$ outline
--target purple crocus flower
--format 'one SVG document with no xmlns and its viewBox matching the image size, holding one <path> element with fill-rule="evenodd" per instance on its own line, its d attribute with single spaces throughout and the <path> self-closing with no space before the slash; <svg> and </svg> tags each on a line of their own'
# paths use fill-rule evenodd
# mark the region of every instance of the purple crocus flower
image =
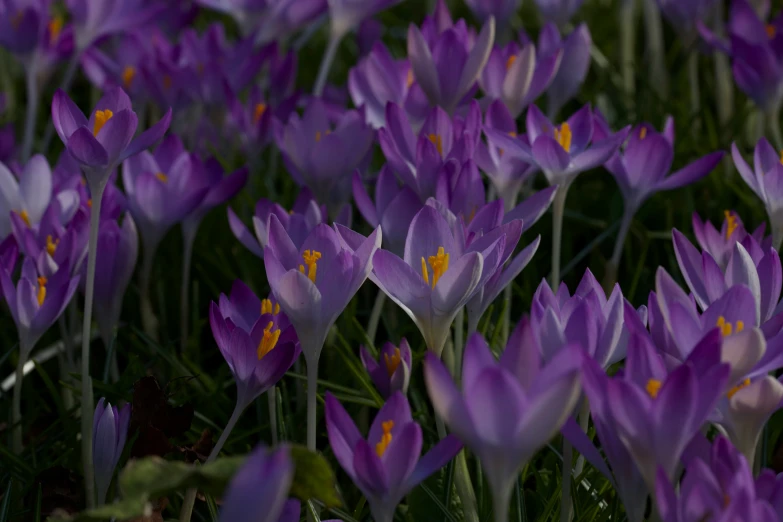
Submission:
<svg viewBox="0 0 783 522">
<path fill-rule="evenodd" d="M 0 44 L 14 54 L 22 56 L 27 55 L 35 49 L 47 28 L 49 1 L 27 0 L 4 0 L 1 5 L 0 14 Z"/>
<path fill-rule="evenodd" d="M 762 482 L 754 481 L 752 467 L 723 436 L 718 436 L 713 443 L 708 454 L 704 459 L 700 457 L 693 458 L 687 463 L 684 476 L 677 490 L 663 470 L 659 470 L 656 480 L 655 495 L 659 513 L 663 522 L 684 522 L 741 520 L 748 519 L 761 522 L 773 522 L 779 520 L 779 516 L 765 497 L 765 486 L 771 478 L 774 484 L 774 476 L 767 474 Z"/>
<path fill-rule="evenodd" d="M 154 19 L 165 6 L 143 0 L 107 0 L 97 3 L 87 0 L 65 0 L 75 27 L 76 47 L 80 50 L 85 50 L 101 37 L 132 30 L 144 26 Z"/>
<path fill-rule="evenodd" d="M 652 125 L 645 123 L 638 125 L 631 130 L 625 146 L 618 150 L 605 164 L 605 168 L 614 176 L 623 195 L 626 208 L 625 213 L 633 215 L 650 196 L 657 192 L 675 189 L 695 182 L 709 174 L 724 156 L 722 151 L 714 152 L 692 162 L 669 175 L 674 155 L 674 119 L 668 116 L 662 133 L 658 133 Z M 595 139 L 602 140 L 611 137 L 612 133 L 601 116 L 596 113 Z"/>
<path fill-rule="evenodd" d="M 327 8 L 327 0 L 197 0 L 200 5 L 229 14 L 235 20 L 245 35 L 255 34 L 256 44 L 260 45 L 265 43 L 284 39 L 298 30 L 325 12 Z"/>
<path fill-rule="evenodd" d="M 425 356 L 424 369 L 427 390 L 435 412 L 443 418 L 446 424 L 479 458 L 493 493 L 495 520 L 506 520 L 512 488 L 521 467 L 558 432 L 574 408 L 580 396 L 581 350 L 575 346 L 565 349 L 547 364 L 542 364 L 540 351 L 527 319 L 523 318 L 514 330 L 500 359 L 496 361 L 486 341 L 476 332 L 470 337 L 465 348 L 462 377 L 462 394 L 457 388 L 449 372 L 435 354 L 429 353 Z"/>
<path fill-rule="evenodd" d="M 773 240 L 773 245 L 777 251 L 783 242 L 783 190 L 779 187 L 783 186 L 779 181 L 783 179 L 783 166 L 780 155 L 764 137 L 758 143 L 755 148 L 753 170 L 745 161 L 736 144 L 732 143 L 732 157 L 738 171 L 745 182 L 763 202 L 769 218 Z"/>
<path fill-rule="evenodd" d="M 586 105 L 559 126 L 553 125 L 534 104 L 528 108 L 526 122 L 528 143 L 518 138 L 485 126 L 485 132 L 495 145 L 503 148 L 506 154 L 512 154 L 527 162 L 536 164 L 544 173 L 549 183 L 559 185 L 564 192 L 579 173 L 592 169 L 606 162 L 615 152 L 627 135 L 627 128 L 609 137 L 596 136 L 594 132 L 594 120 L 590 106 Z"/>
<path fill-rule="evenodd" d="M 293 479 L 295 468 L 288 447 L 282 446 L 275 450 L 259 445 L 250 455 L 231 481 L 224 495 L 224 500 L 220 515 L 220 522 L 276 522 L 286 520 L 280 518 L 288 506 L 287 496 Z"/>
<path fill-rule="evenodd" d="M 108 89 L 97 104 L 95 109 L 88 120 L 63 90 L 56 91 L 52 104 L 52 116 L 55 129 L 73 158 L 79 163 L 91 187 L 103 187 L 109 175 L 122 161 L 148 148 L 161 138 L 168 128 L 171 120 L 170 108 L 161 120 L 134 139 L 134 134 L 137 128 L 138 118 L 132 109 L 130 99 L 120 87 Z M 130 6 L 136 2 L 131 1 L 122 4 Z"/>
<path fill-rule="evenodd" d="M 264 249 L 269 243 L 269 215 L 274 214 L 285 229 L 296 247 L 300 247 L 311 231 L 318 225 L 327 221 L 327 212 L 325 206 L 319 206 L 309 189 L 303 188 L 300 193 L 290 212 L 285 210 L 282 206 L 265 199 L 260 199 L 256 204 L 253 218 L 252 218 L 255 237 L 236 215 L 232 209 L 228 207 L 228 215 L 229 225 L 234 235 L 246 248 L 259 257 L 263 258 Z"/>
<path fill-rule="evenodd" d="M 479 80 L 482 90 L 489 100 L 501 100 L 509 110 L 513 120 L 520 116 L 524 109 L 540 96 L 549 86 L 557 73 L 563 53 L 561 49 L 557 49 L 552 53 L 537 59 L 535 45 L 529 42 L 522 46 L 513 41 L 503 47 L 497 47 L 492 51 Z"/>
<path fill-rule="evenodd" d="M 102 220 L 99 230 L 97 262 L 101 269 L 96 271 L 95 286 L 95 313 L 104 346 L 108 347 L 120 318 L 123 300 L 126 291 L 136 266 L 138 255 L 138 235 L 136 226 L 130 214 L 126 214 L 121 226 L 113 219 Z"/>
<path fill-rule="evenodd" d="M 409 491 L 456 456 L 462 448 L 462 444 L 453 434 L 441 440 L 425 455 L 421 456 L 423 438 L 420 426 L 413 421 L 409 404 L 403 393 L 398 391 L 390 396 L 373 421 L 368 437 L 364 439 L 346 411 L 336 398 L 327 391 L 326 398 L 326 422 L 330 445 L 338 462 L 368 500 L 373 517 L 376 522 L 392 522 L 397 505 Z"/>
<path fill-rule="evenodd" d="M 559 67 L 555 76 L 547 90 L 547 112 L 550 116 L 554 117 L 566 103 L 578 93 L 585 79 L 591 63 L 590 52 L 592 45 L 592 40 L 587 24 L 579 24 L 566 38 L 562 37 L 555 24 L 548 23 L 543 27 L 539 36 L 538 47 L 539 60 L 544 60 L 544 57 L 550 57 L 557 53 L 562 53 Z"/>
<path fill-rule="evenodd" d="M 466 31 L 460 31 L 455 27 L 451 27 L 438 34 L 435 40 L 429 43 L 418 27 L 411 23 L 408 32 L 408 53 L 414 78 L 425 94 L 431 105 L 438 105 L 451 114 L 473 89 L 489 57 L 495 37 L 495 19 L 490 17 L 484 24 L 475 42 L 471 42 Z"/>
<path fill-rule="evenodd" d="M 135 100 L 143 99 L 148 95 L 141 69 L 145 67 L 153 52 L 154 47 L 150 41 L 149 35 L 137 30 L 114 38 L 114 47 L 108 52 L 95 46 L 85 51 L 81 59 L 82 68 L 85 74 L 95 86 L 103 90 L 118 86 L 122 87 Z"/>
<path fill-rule="evenodd" d="M 729 380 L 730 366 L 721 362 L 721 334 L 706 336 L 694 349 L 686 361 L 669 372 L 663 360 L 649 341 L 630 344 L 624 374 L 608 379 L 603 399 L 608 403 L 615 429 L 621 441 L 637 465 L 649 491 L 654 491 L 657 468 L 662 468 L 669 479 L 673 479 L 680 459 L 688 444 L 709 417 Z M 597 375 L 600 370 L 596 368 L 593 374 Z"/>
<path fill-rule="evenodd" d="M 15 286 L 11 278 L 11 274 L 4 271 L 0 273 L 0 286 L 18 331 L 22 358 L 26 359 L 39 339 L 62 313 L 78 287 L 78 277 L 71 277 L 69 266 L 63 266 L 49 278 L 39 273 L 32 259 L 26 258 L 23 263 L 20 278 Z"/>
<path fill-rule="evenodd" d="M 143 241 L 150 250 L 154 250 L 171 227 L 193 213 L 201 212 L 200 205 L 212 188 L 206 184 L 212 173 L 204 173 L 199 177 L 199 170 L 205 168 L 196 157 L 185 151 L 181 141 L 174 135 L 169 135 L 153 153 L 146 151 L 129 158 L 123 164 L 123 183 L 128 199 L 129 208 L 140 230 Z M 229 195 L 235 188 L 232 179 L 227 186 Z"/>
<path fill-rule="evenodd" d="M 451 325 L 457 313 L 496 271 L 503 255 L 506 243 L 504 231 L 500 228 L 469 245 L 465 245 L 438 210 L 426 205 L 416 215 L 410 225 L 402 259 L 388 250 L 378 250 L 374 257 L 374 283 L 409 315 L 421 332 L 428 349 L 440 355 Z"/>
<path fill-rule="evenodd" d="M 736 242 L 742 243 L 749 234 L 763 249 L 768 250 L 771 245 L 772 236 L 764 237 L 766 225 L 764 222 L 751 233 L 746 230 L 740 216 L 734 211 L 724 210 L 724 220 L 719 231 L 709 220 L 702 221 L 698 214 L 694 212 L 692 218 L 692 227 L 698 243 L 702 250 L 710 254 L 721 269 L 725 270 Z"/>
<path fill-rule="evenodd" d="M 4 164 L 0 163 L 0 237 L 5 238 L 11 231 L 11 213 L 15 213 L 28 227 L 37 226 L 49 206 L 53 193 L 52 173 L 48 163 L 42 155 L 35 155 L 27 163 L 21 173 L 18 180 L 10 170 Z"/>
<path fill-rule="evenodd" d="M 243 283 L 237 279 L 233 285 L 229 297 L 221 293 L 219 303 L 211 302 L 210 307 L 210 323 L 215 340 L 234 376 L 237 386 L 237 408 L 240 412 L 256 398 L 277 383 L 294 363 L 300 352 L 297 336 L 286 316 L 280 312 L 280 306 L 272 303 L 270 299 L 261 300 Z"/>
<path fill-rule="evenodd" d="M 543 280 L 534 295 L 531 311 L 531 324 L 541 347 L 544 359 L 549 359 L 563 348 L 572 344 L 578 344 L 600 367 L 607 368 L 625 357 L 628 340 L 628 335 L 625 323 L 626 306 L 630 307 L 622 294 L 620 287 L 616 284 L 608 297 L 590 270 L 587 269 L 572 297 L 565 283 L 561 283 L 556 295 Z M 642 324 L 646 323 L 647 309 L 643 307 L 634 312 Z"/>
<path fill-rule="evenodd" d="M 584 0 L 535 0 L 535 3 L 543 19 L 548 22 L 551 22 L 561 27 L 565 26 L 579 9 Z"/>
<path fill-rule="evenodd" d="M 387 249 L 399 256 L 403 254 L 406 239 L 410 224 L 416 213 L 423 207 L 416 193 L 408 186 L 400 187 L 391 169 L 387 163 L 381 170 L 375 182 L 375 202 L 371 199 L 358 172 L 354 174 L 353 183 L 353 194 L 357 208 L 369 225 L 374 228 L 380 226 L 384 232 L 384 240 Z"/>
<path fill-rule="evenodd" d="M 364 346 L 360 347 L 361 360 L 376 387 L 383 398 L 387 399 L 394 393 L 400 390 L 403 394 L 407 392 L 412 365 L 411 350 L 406 338 L 402 338 L 398 347 L 387 341 L 381 349 L 378 361 L 377 362 Z"/>
<path fill-rule="evenodd" d="M 441 107 L 434 107 L 416 136 L 406 113 L 398 106 L 392 103 L 386 104 L 386 127 L 379 130 L 379 142 L 389 164 L 400 177 L 405 184 L 416 192 L 422 202 L 436 195 L 437 182 L 445 163 L 453 161 L 459 167 L 472 157 L 480 138 L 481 126 L 481 112 L 478 103 L 473 100 L 464 119 L 459 116 L 452 118 Z"/>
<path fill-rule="evenodd" d="M 131 405 L 127 404 L 119 409 L 101 398 L 97 404 L 93 419 L 93 462 L 98 499 L 99 504 L 103 504 L 116 467 L 122 454 L 127 437 L 131 413 Z"/>
<path fill-rule="evenodd" d="M 388 8 L 400 2 L 402 0 L 327 0 L 329 8 L 332 35 L 339 35 L 340 38 L 352 30 L 358 27 L 363 21 Z"/>
<path fill-rule="evenodd" d="M 492 17 L 500 24 L 505 24 L 517 11 L 522 3 L 521 0 L 466 0 L 466 3 L 476 17 L 483 22 Z"/>
<path fill-rule="evenodd" d="M 346 200 L 345 196 L 350 189 L 350 175 L 369 155 L 374 139 L 374 131 L 365 122 L 363 111 L 349 110 L 338 118 L 330 117 L 326 104 L 321 99 L 313 98 L 307 106 L 301 119 L 296 113 L 291 116 L 287 124 L 276 124 L 275 135 L 287 167 L 297 182 L 310 188 L 320 201 L 338 210 Z"/>
<path fill-rule="evenodd" d="M 689 44 L 693 42 L 697 35 L 697 23 L 705 20 L 707 16 L 711 13 L 717 0 L 689 0 L 685 1 L 675 0 L 657 0 L 657 3 L 664 16 L 680 35 L 681 38 Z"/>
<path fill-rule="evenodd" d="M 474 158 L 478 166 L 487 176 L 497 192 L 498 196 L 503 200 L 506 211 L 510 211 L 516 203 L 520 191 L 525 181 L 535 174 L 537 167 L 528 163 L 513 155 L 505 153 L 503 149 L 495 145 L 491 138 L 478 143 Z M 513 117 L 504 103 L 500 100 L 495 100 L 490 105 L 485 114 L 484 126 L 506 134 L 512 137 L 517 137 L 517 128 Z"/>
<path fill-rule="evenodd" d="M 354 250 L 344 247 L 337 231 L 324 224 L 319 224 L 309 233 L 300 246 L 296 245 L 276 215 L 271 214 L 269 218 L 268 243 L 264 250 L 264 262 L 269 283 L 276 299 L 296 329 L 309 369 L 317 364 L 328 331 L 372 270 L 373 255 L 381 243 L 381 229 L 377 229 Z"/>
<path fill-rule="evenodd" d="M 13 273 L 15 269 L 18 260 L 19 248 L 15 238 L 13 236 L 9 236 L 0 243 L 0 269 L 8 273 Z"/>
</svg>

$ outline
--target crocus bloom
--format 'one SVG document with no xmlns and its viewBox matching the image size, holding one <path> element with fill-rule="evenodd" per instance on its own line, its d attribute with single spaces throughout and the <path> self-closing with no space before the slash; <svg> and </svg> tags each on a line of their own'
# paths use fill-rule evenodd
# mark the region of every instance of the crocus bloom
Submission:
<svg viewBox="0 0 783 522">
<path fill-rule="evenodd" d="M 373 255 L 381 243 L 381 229 L 377 229 L 353 251 L 343 245 L 337 232 L 325 224 L 319 224 L 310 232 L 300 246 L 296 245 L 276 215 L 269 216 L 269 243 L 264 249 L 264 262 L 269 283 L 276 299 L 296 329 L 308 366 L 316 366 L 328 331 L 372 270 Z"/>
<path fill-rule="evenodd" d="M 703 457 L 692 458 L 687 464 L 683 478 L 677 490 L 663 470 L 659 470 L 656 480 L 655 499 L 663 522 L 684 522 L 736 520 L 748 519 L 761 522 L 774 522 L 779 520 L 779 516 L 765 495 L 768 489 L 778 489 L 765 487 L 771 482 L 775 482 L 774 475 L 765 470 L 768 474 L 760 481 L 754 481 L 752 466 L 731 445 L 725 437 L 718 436 L 713 443 L 708 454 Z"/>
<path fill-rule="evenodd" d="M 625 333 L 625 301 L 619 286 L 615 284 L 609 298 L 588 268 L 572 297 L 565 283 L 561 283 L 556 296 L 545 281 L 541 282 L 534 296 L 531 308 L 531 321 L 533 330 L 541 347 L 544 359 L 549 360 L 556 353 L 565 347 L 574 344 L 581 346 L 583 350 L 603 368 L 607 368 L 625 357 L 628 339 Z M 646 311 L 643 307 L 638 313 L 644 318 Z"/>
<path fill-rule="evenodd" d="M 98 4 L 88 0 L 67 0 L 66 3 L 74 22 L 77 49 L 84 50 L 101 37 L 135 29 L 143 26 L 152 20 L 162 9 L 163 5 L 151 4 L 143 0 L 105 0 Z"/>
<path fill-rule="evenodd" d="M 523 318 L 513 332 L 498 362 L 479 333 L 475 333 L 468 339 L 464 355 L 462 379 L 463 393 L 458 390 L 448 370 L 434 354 L 427 353 L 424 363 L 425 381 L 435 412 L 443 418 L 446 424 L 479 458 L 493 493 L 496 520 L 506 520 L 511 491 L 521 467 L 558 432 L 571 413 L 580 396 L 581 351 L 575 346 L 565 349 L 547 364 L 543 365 L 538 347 L 527 320 Z"/>
<path fill-rule="evenodd" d="M 553 125 L 534 104 L 528 108 L 526 122 L 528 143 L 518 138 L 485 126 L 485 132 L 493 141 L 495 145 L 504 149 L 505 154 L 513 154 L 525 161 L 538 165 L 544 173 L 550 184 L 557 184 L 561 186 L 560 190 L 564 192 L 579 173 L 592 169 L 606 162 L 614 153 L 626 137 L 627 128 L 603 139 L 594 139 L 594 122 L 591 108 L 588 104 L 574 114 L 565 122 L 558 126 Z"/>
<path fill-rule="evenodd" d="M 52 173 L 48 163 L 42 155 L 34 155 L 26 164 L 18 180 L 4 164 L 0 163 L 0 237 L 5 238 L 11 231 L 11 212 L 16 213 L 27 226 L 37 225 L 48 207 L 52 196 Z"/>
<path fill-rule="evenodd" d="M 285 210 L 282 206 L 265 199 L 260 199 L 256 204 L 254 214 L 252 219 L 255 236 L 251 234 L 245 225 L 241 222 L 232 209 L 228 207 L 228 215 L 229 225 L 234 235 L 246 248 L 259 257 L 263 258 L 263 253 L 269 241 L 269 233 L 268 224 L 270 215 L 274 214 L 286 230 L 294 244 L 299 247 L 316 225 L 327 222 L 327 212 L 325 206 L 319 206 L 309 189 L 303 188 L 300 193 L 290 212 Z"/>
<path fill-rule="evenodd" d="M 451 114 L 473 88 L 481 72 L 489 57 L 495 37 L 495 18 L 489 18 L 484 24 L 480 33 L 472 46 L 466 34 L 452 27 L 441 32 L 433 43 L 429 44 L 419 28 L 413 24 L 408 27 L 408 53 L 414 78 L 425 94 L 432 105 L 438 105 Z"/>
<path fill-rule="evenodd" d="M 388 164 L 381 169 L 375 182 L 375 195 L 374 202 L 370 197 L 358 172 L 353 175 L 353 195 L 357 208 L 368 224 L 374 228 L 380 226 L 384 232 L 384 240 L 387 249 L 399 256 L 403 254 L 405 242 L 410 224 L 413 218 L 422 206 L 418 196 L 409 186 L 400 187 L 394 174 Z"/>
<path fill-rule="evenodd" d="M 361 360 L 379 392 L 384 399 L 388 399 L 394 392 L 401 391 L 404 395 L 407 391 L 412 366 L 411 349 L 406 339 L 402 337 L 398 347 L 387 341 L 381 349 L 378 361 L 373 358 L 368 349 L 363 346 L 360 349 Z"/>
<path fill-rule="evenodd" d="M 135 223 L 130 215 L 126 213 L 121 226 L 113 219 L 103 220 L 100 225 L 98 238 L 97 263 L 100 269 L 96 270 L 95 285 L 95 314 L 103 342 L 108 347 L 120 317 L 124 296 L 135 268 L 138 256 L 138 235 Z"/>
<path fill-rule="evenodd" d="M 692 215 L 692 225 L 694 234 L 702 250 L 710 254 L 721 269 L 725 270 L 734 248 L 734 244 L 738 242 L 742 243 L 748 235 L 752 236 L 762 249 L 768 250 L 772 240 L 771 236 L 764 237 L 766 224 L 762 223 L 751 234 L 746 230 L 740 217 L 735 211 L 725 210 L 723 222 L 719 231 L 709 220 L 702 221 L 696 212 Z"/>
<path fill-rule="evenodd" d="M 723 157 L 724 153 L 720 151 L 706 155 L 669 175 L 674 155 L 674 121 L 670 116 L 666 121 L 663 132 L 659 134 L 652 125 L 645 123 L 637 126 L 630 132 L 627 143 L 608 160 L 604 166 L 614 176 L 623 195 L 626 207 L 625 213 L 633 215 L 646 200 L 656 192 L 670 190 L 684 186 L 699 180 L 711 172 Z M 602 117 L 596 114 L 595 138 L 599 140 L 609 138 L 612 134 Z"/>
<path fill-rule="evenodd" d="M 400 391 L 392 394 L 373 420 L 367 439 L 363 438 L 353 421 L 337 399 L 327 392 L 326 397 L 326 417 L 327 431 L 331 448 L 341 466 L 368 500 L 373 517 L 376 522 L 391 522 L 397 505 L 409 491 L 430 475 L 441 468 L 461 450 L 462 444 L 453 434 L 441 440 L 425 455 L 421 456 L 423 438 L 421 428 L 412 418 L 408 401 Z"/>
<path fill-rule="evenodd" d="M 52 104 L 52 117 L 55 129 L 73 158 L 80 164 L 91 187 L 103 187 L 110 173 L 124 160 L 152 146 L 167 130 L 171 120 L 170 108 L 161 120 L 134 139 L 134 135 L 138 124 L 138 118 L 132 109 L 130 99 L 120 87 L 108 89 L 99 102 L 88 120 L 62 89 L 55 93 Z"/>
<path fill-rule="evenodd" d="M 537 60 L 535 44 L 529 42 L 522 46 L 513 41 L 505 46 L 493 49 L 480 77 L 479 84 L 489 100 L 502 100 L 515 120 L 522 113 L 525 108 L 542 94 L 552 82 L 559 68 L 563 50 L 557 49 Z"/>
<path fill-rule="evenodd" d="M 332 34 L 341 37 L 350 31 L 358 27 L 362 21 L 400 2 L 402 0 L 327 0 L 329 7 Z"/>
<path fill-rule="evenodd" d="M 544 20 L 554 23 L 561 27 L 568 23 L 581 6 L 584 0 L 535 0 L 535 3 Z"/>
<path fill-rule="evenodd" d="M 245 35 L 255 33 L 257 45 L 285 38 L 323 13 L 327 8 L 326 0 L 198 0 L 199 4 L 228 14 L 234 18 Z"/>
<path fill-rule="evenodd" d="M 519 8 L 521 4 L 521 0 L 466 0 L 466 3 L 476 17 L 483 22 L 492 17 L 500 23 L 506 23 Z"/>
<path fill-rule="evenodd" d="M 697 23 L 705 20 L 707 16 L 712 10 L 717 0 L 689 0 L 685 1 L 675 0 L 656 0 L 664 16 L 686 42 L 690 44 L 697 35 Z"/>
<path fill-rule="evenodd" d="M 101 398 L 97 404 L 93 419 L 93 463 L 99 504 L 103 504 L 116 467 L 122 454 L 128 433 L 132 405 L 128 404 L 119 409 Z"/>
<path fill-rule="evenodd" d="M 290 450 L 285 446 L 272 450 L 260 444 L 250 455 L 231 481 L 226 491 L 220 515 L 220 522 L 277 522 L 287 506 L 287 497 L 295 470 L 294 463 L 290 456 Z"/>
<path fill-rule="evenodd" d="M 72 278 L 68 266 L 63 266 L 50 277 L 40 275 L 32 259 L 26 258 L 23 263 L 20 279 L 15 286 L 9 272 L 0 272 L 0 283 L 4 297 L 17 327 L 22 355 L 26 358 L 40 338 L 63 312 L 78 287 L 78 277 Z"/>
<path fill-rule="evenodd" d="M 405 184 L 417 193 L 422 202 L 436 194 L 437 182 L 444 164 L 453 160 L 459 167 L 472 157 L 480 138 L 481 126 L 481 111 L 477 102 L 473 101 L 470 105 L 464 119 L 458 116 L 452 118 L 441 107 L 433 107 L 419 132 L 415 134 L 408 117 L 402 108 L 392 103 L 386 104 L 386 127 L 379 129 L 379 142 L 389 164 Z"/>
<path fill-rule="evenodd" d="M 276 384 L 294 363 L 300 352 L 296 333 L 285 315 L 280 310 L 280 306 L 268 299 L 260 300 L 242 281 L 236 280 L 229 296 L 220 295 L 219 303 L 210 303 L 210 323 L 215 341 L 234 375 L 237 386 L 237 405 L 239 410 L 243 409 L 257 397 Z"/>
<path fill-rule="evenodd" d="M 180 140 L 174 135 L 169 135 L 153 153 L 146 151 L 125 160 L 123 167 L 123 182 L 130 210 L 139 227 L 145 245 L 153 250 L 171 227 L 196 210 L 209 192 L 210 186 L 205 184 L 209 175 L 205 173 L 200 180 L 197 173 L 203 167 L 198 159 L 185 150 Z M 234 188 L 230 182 L 227 187 L 229 194 Z"/>
<path fill-rule="evenodd" d="M 0 270 L 3 270 L 8 273 L 13 273 L 18 259 L 19 249 L 17 242 L 13 236 L 9 236 L 0 243 Z"/>
<path fill-rule="evenodd" d="M 331 118 L 323 100 L 315 98 L 310 101 L 302 117 L 293 114 L 286 125 L 278 124 L 275 130 L 276 140 L 291 174 L 298 183 L 311 189 L 321 202 L 339 209 L 345 199 L 351 174 L 370 153 L 374 138 L 374 131 L 365 122 L 363 110 L 353 110 L 347 111 L 337 119 Z"/>
<path fill-rule="evenodd" d="M 774 246 L 776 250 L 780 248 L 783 238 L 783 191 L 779 182 L 783 177 L 783 166 L 780 155 L 764 137 L 755 146 L 754 163 L 753 170 L 744 159 L 736 144 L 732 143 L 732 157 L 736 167 L 745 182 L 762 201 L 766 209 L 770 222 Z"/>
<path fill-rule="evenodd" d="M 498 268 L 506 243 L 505 236 L 501 234 L 487 235 L 467 247 L 449 226 L 447 220 L 434 208 L 425 205 L 416 215 L 411 223 L 405 245 L 403 259 L 386 250 L 379 250 L 374 257 L 374 283 L 408 314 L 420 330 L 428 348 L 440 355 L 452 322 L 458 312 Z"/>
</svg>

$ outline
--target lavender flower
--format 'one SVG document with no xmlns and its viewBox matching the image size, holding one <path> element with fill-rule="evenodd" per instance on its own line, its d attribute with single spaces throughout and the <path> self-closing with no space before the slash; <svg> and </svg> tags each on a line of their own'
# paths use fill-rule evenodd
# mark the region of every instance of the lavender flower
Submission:
<svg viewBox="0 0 783 522">
<path fill-rule="evenodd" d="M 383 398 L 388 399 L 394 392 L 401 391 L 404 395 L 407 391 L 412 368 L 411 349 L 406 339 L 402 337 L 398 347 L 389 342 L 385 343 L 381 349 L 379 358 L 377 362 L 363 345 L 360 349 L 361 360 L 376 387 Z"/>
<path fill-rule="evenodd" d="M 95 476 L 99 504 L 103 504 L 116 467 L 122 454 L 127 437 L 131 413 L 131 405 L 127 404 L 121 408 L 114 407 L 102 398 L 98 401 L 93 419 L 93 448 Z"/>
</svg>

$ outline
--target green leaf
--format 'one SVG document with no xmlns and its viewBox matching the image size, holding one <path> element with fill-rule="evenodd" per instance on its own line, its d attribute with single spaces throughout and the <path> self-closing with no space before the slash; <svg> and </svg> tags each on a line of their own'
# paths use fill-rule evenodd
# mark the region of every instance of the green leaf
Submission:
<svg viewBox="0 0 783 522">
<path fill-rule="evenodd" d="M 291 456 L 295 464 L 295 473 L 290 491 L 290 495 L 304 501 L 314 498 L 320 500 L 327 508 L 338 507 L 342 505 L 336 489 L 336 476 L 324 457 L 320 454 L 314 453 L 301 446 L 291 446 Z"/>
<path fill-rule="evenodd" d="M 120 521 L 143 516 L 147 513 L 151 512 L 152 508 L 146 498 L 142 497 L 128 498 L 112 504 L 108 504 L 73 516 L 65 514 L 60 515 L 56 514 L 48 517 L 46 522 L 97 522 L 114 519 Z"/>
</svg>

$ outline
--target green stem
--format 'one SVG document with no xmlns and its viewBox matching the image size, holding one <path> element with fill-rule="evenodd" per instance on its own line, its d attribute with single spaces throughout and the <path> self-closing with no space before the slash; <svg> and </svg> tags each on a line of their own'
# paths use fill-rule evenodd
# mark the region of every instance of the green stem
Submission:
<svg viewBox="0 0 783 522">
<path fill-rule="evenodd" d="M 692 115 L 696 115 L 700 112 L 701 104 L 701 99 L 699 83 L 699 55 L 698 51 L 694 49 L 691 52 L 688 58 L 688 78 L 690 89 L 691 113 Z"/>
<path fill-rule="evenodd" d="M 494 522 L 509 522 L 509 511 L 511 492 L 511 488 L 510 485 L 502 488 L 498 491 L 493 491 L 493 502 Z"/>
<path fill-rule="evenodd" d="M 367 335 L 370 341 L 374 344 L 384 304 L 386 299 L 386 295 L 384 292 L 379 290 L 374 303 L 369 320 L 367 330 Z"/>
<path fill-rule="evenodd" d="M 26 74 L 27 106 L 21 157 L 22 163 L 26 163 L 30 157 L 32 149 L 35 126 L 38 107 L 38 92 L 35 59 L 26 68 Z"/>
<path fill-rule="evenodd" d="M 622 255 L 623 249 L 635 212 L 635 208 L 626 208 L 622 218 L 612 256 L 606 266 L 606 271 L 604 279 L 604 286 L 607 291 L 611 291 L 611 287 L 616 283 L 620 260 Z"/>
<path fill-rule="evenodd" d="M 462 375 L 462 362 L 465 345 L 464 334 L 464 324 L 465 312 L 464 307 L 459 310 L 455 319 L 454 328 L 454 359 L 453 363 L 454 367 L 454 373 L 455 379 Z"/>
<path fill-rule="evenodd" d="M 573 449 L 570 442 L 564 439 L 563 444 L 563 463 L 561 487 L 562 487 L 561 502 L 561 513 L 560 522 L 570 522 L 572 515 L 571 484 Z"/>
<path fill-rule="evenodd" d="M 102 200 L 106 183 L 106 179 L 101 182 L 90 185 L 92 200 L 88 249 L 88 260 L 85 287 L 85 295 L 82 334 L 81 379 L 81 434 L 83 469 L 85 481 L 85 493 L 88 508 L 95 507 L 95 490 L 92 447 L 92 436 L 94 408 L 92 386 L 90 375 L 90 347 L 95 275 L 97 258 L 97 250 Z"/>
<path fill-rule="evenodd" d="M 621 0 L 619 10 L 619 20 L 621 49 L 621 66 L 624 90 L 627 95 L 631 96 L 635 90 L 635 63 L 636 13 L 638 0 Z"/>
<path fill-rule="evenodd" d="M 783 136 L 781 135 L 780 118 L 780 106 L 769 111 L 768 112 L 768 127 L 775 147 L 779 150 L 783 149 Z"/>
<path fill-rule="evenodd" d="M 313 95 L 316 97 L 320 97 L 323 93 L 328 77 L 329 72 L 334 61 L 339 44 L 343 37 L 343 33 L 337 33 L 331 30 L 329 41 L 324 55 L 321 62 L 316 82 L 313 91 Z"/>
<path fill-rule="evenodd" d="M 660 11 L 655 0 L 642 0 L 643 4 L 643 17 L 645 21 L 645 25 L 647 41 L 647 49 L 651 58 L 651 76 L 654 80 L 653 86 L 660 97 L 665 99 L 668 94 L 668 72 L 665 65 L 665 53 L 662 24 Z"/>
<path fill-rule="evenodd" d="M 306 361 L 307 369 L 307 446 L 310 451 L 316 451 L 317 395 L 318 363 L 318 356 L 315 361 Z"/>
<path fill-rule="evenodd" d="M 583 432 L 587 433 L 589 425 L 590 414 L 589 403 L 585 396 L 582 401 L 578 417 L 579 424 Z M 584 468 L 585 461 L 584 456 L 580 454 L 577 459 L 574 471 L 574 475 L 578 477 L 580 476 Z"/>
<path fill-rule="evenodd" d="M 13 428 L 12 446 L 15 454 L 20 455 L 23 449 L 22 432 L 21 398 L 22 386 L 24 375 L 24 366 L 27 361 L 27 354 L 25 350 L 20 347 L 20 354 L 18 363 L 16 368 L 12 402 L 12 407 L 11 424 Z"/>
<path fill-rule="evenodd" d="M 189 335 L 188 321 L 189 307 L 189 293 L 190 279 L 192 255 L 195 237 L 195 228 L 191 231 L 190 227 L 183 227 L 183 249 L 182 272 L 180 303 L 180 345 L 181 353 L 185 353 L 187 347 Z"/>
<path fill-rule="evenodd" d="M 557 190 L 553 203 L 553 234 L 552 257 L 551 288 L 556 292 L 560 283 L 560 271 L 563 219 L 565 207 L 565 203 L 570 183 L 563 183 Z"/>
<path fill-rule="evenodd" d="M 278 429 L 277 416 L 276 387 L 274 386 L 266 392 L 267 397 L 269 414 L 272 445 L 275 446 L 278 444 Z"/>
<path fill-rule="evenodd" d="M 156 240 L 144 243 L 144 248 L 142 264 L 140 275 L 140 311 L 142 318 L 142 324 L 145 334 L 153 340 L 158 342 L 158 322 L 153 310 L 150 293 L 152 267 L 156 250 L 158 245 Z"/>
</svg>

